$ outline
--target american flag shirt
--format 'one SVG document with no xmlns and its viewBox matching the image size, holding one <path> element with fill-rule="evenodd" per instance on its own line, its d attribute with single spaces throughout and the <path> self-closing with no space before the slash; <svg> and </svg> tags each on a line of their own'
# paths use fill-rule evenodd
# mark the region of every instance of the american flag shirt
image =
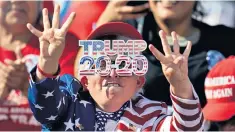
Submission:
<svg viewBox="0 0 235 132">
<path fill-rule="evenodd" d="M 31 78 L 28 97 L 31 109 L 35 117 L 42 125 L 42 131 L 94 131 L 97 126 L 95 120 L 96 109 L 94 100 L 90 96 L 89 92 L 83 90 L 81 83 L 76 79 L 70 75 L 66 74 L 55 78 L 47 78 L 41 81 L 36 83 L 34 80 L 36 72 L 36 66 L 31 72 Z M 130 100 L 129 106 L 125 108 L 124 112 L 120 120 L 116 123 L 113 131 L 203 131 L 203 121 L 204 119 L 201 110 L 198 97 L 194 90 L 194 100 L 184 99 L 177 97 L 171 93 L 171 98 L 173 103 L 173 107 L 174 111 L 172 116 L 167 115 L 167 105 L 162 102 L 152 101 L 146 98 L 141 95 L 136 96 L 135 98 Z"/>
</svg>

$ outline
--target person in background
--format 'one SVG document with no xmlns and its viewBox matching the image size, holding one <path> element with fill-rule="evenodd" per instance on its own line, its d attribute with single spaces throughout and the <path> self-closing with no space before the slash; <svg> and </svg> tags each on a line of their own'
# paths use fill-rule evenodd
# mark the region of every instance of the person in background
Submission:
<svg viewBox="0 0 235 132">
<path fill-rule="evenodd" d="M 219 62 L 210 70 L 205 80 L 205 90 L 207 101 L 207 103 L 203 109 L 203 112 L 205 119 L 209 125 L 207 129 L 207 130 L 211 130 L 213 131 L 217 130 L 222 131 L 235 131 L 235 56 L 231 56 L 227 58 L 226 59 Z"/>
<path fill-rule="evenodd" d="M 204 81 L 209 70 L 218 61 L 225 57 L 235 54 L 235 29 L 230 28 L 220 25 L 213 27 L 198 21 L 192 18 L 192 16 L 203 17 L 204 13 L 197 10 L 197 6 L 200 6 L 200 2 L 196 1 L 178 1 L 160 0 L 162 1 L 149 0 L 147 4 L 141 5 L 150 8 L 143 20 L 143 24 L 137 24 L 136 27 L 141 33 L 144 39 L 148 44 L 152 44 L 159 49 L 162 49 L 161 40 L 158 34 L 158 30 L 163 30 L 166 34 L 167 40 L 172 48 L 175 41 L 170 37 L 170 33 L 175 30 L 178 36 L 180 47 L 180 51 L 184 50 L 189 39 L 193 44 L 192 52 L 189 57 L 188 63 L 189 69 L 189 77 L 193 84 L 197 93 L 198 93 L 202 107 L 206 104 L 206 99 L 204 91 Z M 155 58 L 151 52 L 148 49 L 142 53 L 147 57 L 149 64 L 149 70 L 146 75 L 146 82 L 144 88 L 144 95 L 149 98 L 153 100 L 160 100 L 165 102 L 169 105 L 172 104 L 170 99 L 169 86 L 167 80 L 164 76 L 162 71 L 160 62 Z M 97 25 L 101 25 L 107 22 L 114 21 L 125 21 L 136 17 L 132 16 L 137 16 L 144 13 L 140 13 L 142 8 L 136 8 L 140 6 L 129 6 L 125 4 L 129 1 L 124 0 L 121 4 L 114 4 L 118 2 L 112 1 L 110 2 L 103 13 L 98 20 Z M 156 85 L 160 87 L 156 89 Z M 137 26 L 140 25 L 141 27 Z"/>
<path fill-rule="evenodd" d="M 33 24 L 36 27 L 42 30 L 48 27 L 44 26 L 44 28 L 41 22 L 51 18 L 46 18 L 42 20 L 41 10 L 43 7 L 43 1 L 24 1 L 12 0 L 10 1 L 0 1 L 0 74 L 1 74 L 0 78 L 1 82 L 0 87 L 0 101 L 1 107 L 12 105 L 17 106 L 24 106 L 27 110 L 28 106 L 27 95 L 27 90 L 29 82 L 28 79 L 29 75 L 28 73 L 37 63 L 39 58 L 38 57 L 39 53 L 45 51 L 40 51 L 40 47 L 38 39 L 27 29 L 26 24 L 29 22 Z M 61 58 L 59 60 L 61 68 L 61 74 L 67 73 L 73 75 L 74 73 L 73 68 L 75 59 L 78 49 L 78 40 L 72 33 L 68 33 L 66 37 L 66 47 Z M 8 127 L 11 126 L 16 126 L 15 121 L 18 122 L 15 118 L 11 120 L 13 116 L 9 115 L 9 117 L 5 118 L 0 123 L 0 130 L 30 130 L 30 128 L 26 125 L 29 119 L 26 121 L 19 120 L 24 128 L 19 127 Z M 48 26 L 52 23 L 47 23 Z"/>
</svg>

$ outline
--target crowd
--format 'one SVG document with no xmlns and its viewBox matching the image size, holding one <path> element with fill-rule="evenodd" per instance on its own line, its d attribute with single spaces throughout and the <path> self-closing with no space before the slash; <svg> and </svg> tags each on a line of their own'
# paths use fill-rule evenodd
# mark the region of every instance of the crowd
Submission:
<svg viewBox="0 0 235 132">
<path fill-rule="evenodd" d="M 97 114 L 104 110 L 108 113 L 119 112 L 125 115 L 119 117 L 117 128 L 121 130 L 131 130 L 123 128 L 124 118 L 130 118 L 120 109 L 132 111 L 141 111 L 141 98 L 145 104 L 152 105 L 150 100 L 157 101 L 161 108 L 151 106 L 151 109 L 161 109 L 161 114 L 152 111 L 151 118 L 145 120 L 140 116 L 145 121 L 138 123 L 145 123 L 140 126 L 133 124 L 142 130 L 186 130 L 193 131 L 197 130 L 214 131 L 235 131 L 235 44 L 235 13 L 235 3 L 213 2 L 209 8 L 208 4 L 201 1 L 172 1 L 164 0 L 160 1 L 150 0 L 143 2 L 130 2 L 126 0 L 118 1 L 52 1 L 12 1 L 0 1 L 0 81 L 0 130 L 6 131 L 22 130 L 95 130 L 115 130 L 111 121 L 107 122 L 108 125 L 99 125 L 105 122 L 96 122 Z M 120 95 L 112 100 L 102 99 L 103 93 L 99 91 L 99 82 L 105 79 L 101 77 L 83 77 L 78 75 L 78 63 L 83 49 L 78 44 L 78 40 L 93 39 L 114 39 L 112 38 L 144 39 L 150 47 L 141 53 L 148 59 L 148 71 L 144 78 L 139 77 L 121 78 L 121 84 L 125 84 L 124 91 L 118 91 Z M 178 69 L 167 63 L 173 63 L 182 56 L 185 58 L 180 60 L 188 70 L 182 66 Z M 142 90 L 137 101 L 127 102 L 135 93 L 140 86 Z M 114 26 L 120 26 L 119 30 L 112 29 L 103 31 L 110 22 Z M 170 76 L 166 67 L 183 73 Z M 109 78 L 117 78 L 116 72 L 112 71 Z M 97 113 L 93 112 L 93 103 L 97 105 Z M 82 105 L 76 102 L 80 98 L 85 101 Z M 115 104 L 107 109 L 105 103 Z M 88 89 L 89 93 L 81 92 L 82 88 Z M 60 79 L 49 79 L 60 75 Z M 124 31 L 129 30 L 133 34 L 128 34 Z M 176 60 L 171 62 L 169 56 Z M 133 105 L 133 110 L 127 108 Z M 78 113 L 75 108 L 82 112 Z M 87 116 L 86 110 L 90 112 Z M 86 109 L 82 109 L 83 104 Z M 84 119 L 89 116 L 89 120 Z M 135 28 L 138 32 L 134 33 Z M 62 6 L 53 6 L 57 4 Z M 223 13 L 227 11 L 232 13 Z"/>
</svg>

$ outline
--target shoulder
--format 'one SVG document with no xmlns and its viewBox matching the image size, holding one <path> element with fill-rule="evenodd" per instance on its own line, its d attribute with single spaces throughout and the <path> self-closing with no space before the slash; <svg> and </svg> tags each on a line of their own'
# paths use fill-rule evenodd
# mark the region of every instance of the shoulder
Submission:
<svg viewBox="0 0 235 132">
<path fill-rule="evenodd" d="M 192 22 L 194 26 L 198 28 L 202 31 L 207 33 L 211 33 L 207 35 L 224 35 L 222 36 L 229 35 L 233 35 L 234 37 L 235 33 L 235 29 L 222 25 L 211 26 L 205 23 L 201 22 L 198 21 L 193 19 Z"/>
<path fill-rule="evenodd" d="M 69 74 L 65 74 L 59 77 L 60 89 L 62 90 L 66 90 L 71 95 L 78 92 L 79 91 L 83 89 L 83 87 L 80 81 L 78 80 L 74 77 Z"/>
<path fill-rule="evenodd" d="M 155 101 L 148 99 L 145 97 L 141 95 L 137 95 L 135 99 L 132 100 L 134 110 L 141 111 L 147 111 L 151 109 L 155 110 L 153 111 L 158 111 L 162 113 L 162 114 L 166 114 L 167 112 L 167 107 L 166 103 L 158 101 Z"/>
</svg>

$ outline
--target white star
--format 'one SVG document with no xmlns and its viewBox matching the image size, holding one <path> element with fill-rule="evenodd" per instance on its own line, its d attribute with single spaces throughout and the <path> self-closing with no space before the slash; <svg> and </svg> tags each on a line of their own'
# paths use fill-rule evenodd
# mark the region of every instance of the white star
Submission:
<svg viewBox="0 0 235 132">
<path fill-rule="evenodd" d="M 63 96 L 63 103 L 65 106 L 65 101 Z"/>
<path fill-rule="evenodd" d="M 53 94 L 54 91 L 50 92 L 48 90 L 46 94 L 41 94 L 45 96 L 45 98 L 47 98 L 54 95 Z"/>
<path fill-rule="evenodd" d="M 34 107 L 41 110 L 43 109 L 41 108 L 45 108 L 37 104 L 34 104 Z"/>
<path fill-rule="evenodd" d="M 74 97 L 74 103 L 77 99 L 77 97 L 78 93 L 74 94 L 72 94 Z"/>
<path fill-rule="evenodd" d="M 61 105 L 61 99 L 57 107 L 58 111 Z"/>
<path fill-rule="evenodd" d="M 75 121 L 75 126 L 79 128 L 81 131 L 83 127 L 82 126 L 79 122 L 80 118 L 77 118 Z"/>
<path fill-rule="evenodd" d="M 91 104 L 91 103 L 84 100 L 81 100 L 80 103 L 82 103 L 84 106 L 85 108 L 87 104 Z"/>
<path fill-rule="evenodd" d="M 66 131 L 69 129 L 73 130 L 74 122 L 73 124 L 70 117 L 70 120 L 68 122 L 64 122 L 64 123 L 66 126 L 65 132 Z"/>
<path fill-rule="evenodd" d="M 45 118 L 48 119 L 49 121 L 52 120 L 56 120 L 54 119 L 58 116 L 52 116 L 52 114 L 49 118 Z"/>
</svg>

